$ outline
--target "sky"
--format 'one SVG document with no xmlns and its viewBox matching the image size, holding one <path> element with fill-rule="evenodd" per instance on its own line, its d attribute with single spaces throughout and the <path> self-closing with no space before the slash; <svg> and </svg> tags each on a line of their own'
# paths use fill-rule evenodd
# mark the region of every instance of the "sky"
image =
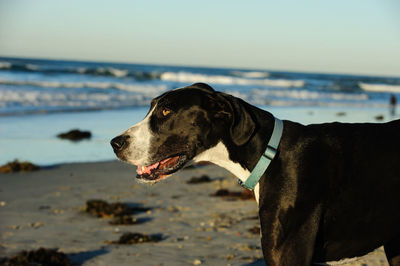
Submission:
<svg viewBox="0 0 400 266">
<path fill-rule="evenodd" d="M 91 0 L 70 0 L 66 1 L 44 0 L 0 0 L 0 56 L 9 56 L 60 59 L 198 66 L 241 68 L 292 71 L 400 76 L 400 0 L 338 0 L 332 1 L 310 0 L 252 1 L 220 0 L 185 1 L 173 0 L 115 0 L 111 1 Z"/>
</svg>

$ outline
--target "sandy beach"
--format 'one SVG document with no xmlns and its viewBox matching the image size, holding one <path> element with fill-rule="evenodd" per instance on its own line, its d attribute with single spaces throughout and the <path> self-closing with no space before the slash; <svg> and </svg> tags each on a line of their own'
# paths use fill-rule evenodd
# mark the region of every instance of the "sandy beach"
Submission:
<svg viewBox="0 0 400 266">
<path fill-rule="evenodd" d="M 209 196 L 219 189 L 227 189 L 231 191 L 242 191 L 234 176 L 223 169 L 213 165 L 209 165 L 183 170 L 168 179 L 153 186 L 140 184 L 135 181 L 135 167 L 116 161 L 108 162 L 64 164 L 45 168 L 38 171 L 26 173 L 0 174 L 0 206 L 0 257 L 9 257 L 22 250 L 32 250 L 40 247 L 55 248 L 67 254 L 71 262 L 81 265 L 263 265 L 259 234 L 248 230 L 259 226 L 256 201 Z M 116 202 L 126 203 L 130 206 L 149 208 L 149 210 L 134 215 L 138 223 L 131 225 L 110 225 L 108 218 L 98 218 L 84 212 L 86 202 L 92 199 L 100 199 L 111 203 Z M 160 236 L 162 240 L 156 243 L 146 243 L 131 245 L 110 244 L 126 232 L 134 232 Z M 387 265 L 382 248 L 366 256 L 340 265 Z M 196 184 L 186 184 L 193 177 L 199 177 L 203 175 L 209 175 L 211 182 Z"/>
</svg>

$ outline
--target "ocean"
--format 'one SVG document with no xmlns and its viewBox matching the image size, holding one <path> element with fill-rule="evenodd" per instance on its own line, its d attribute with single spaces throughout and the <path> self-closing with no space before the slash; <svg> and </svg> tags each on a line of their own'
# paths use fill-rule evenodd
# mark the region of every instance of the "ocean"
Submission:
<svg viewBox="0 0 400 266">
<path fill-rule="evenodd" d="M 270 111 L 284 119 L 291 119 L 305 124 L 326 121 L 373 122 L 376 115 L 384 114 L 383 122 L 398 117 L 388 116 L 388 105 L 391 95 L 400 98 L 400 77 L 371 76 L 289 72 L 253 69 L 193 67 L 157 65 L 70 61 L 14 58 L 0 57 L 0 164 L 16 159 L 27 160 L 44 165 L 67 162 L 76 162 L 109 160 L 115 158 L 108 143 L 110 139 L 131 125 L 141 120 L 146 113 L 151 99 L 166 91 L 199 82 L 208 83 L 217 90 L 226 92 L 241 98 L 250 103 Z M 93 140 L 74 143 L 57 139 L 57 134 L 75 128 L 93 131 Z"/>
</svg>

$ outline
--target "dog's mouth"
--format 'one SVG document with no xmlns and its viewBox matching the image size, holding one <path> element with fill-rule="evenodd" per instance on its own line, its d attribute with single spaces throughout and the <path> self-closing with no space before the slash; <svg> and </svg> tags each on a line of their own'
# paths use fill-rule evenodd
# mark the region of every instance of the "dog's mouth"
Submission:
<svg viewBox="0 0 400 266">
<path fill-rule="evenodd" d="M 178 155 L 176 156 L 172 156 L 157 162 L 151 165 L 147 166 L 138 166 L 137 171 L 137 178 L 142 180 L 150 182 L 158 182 L 179 170 L 183 167 L 188 160 L 186 155 Z"/>
</svg>

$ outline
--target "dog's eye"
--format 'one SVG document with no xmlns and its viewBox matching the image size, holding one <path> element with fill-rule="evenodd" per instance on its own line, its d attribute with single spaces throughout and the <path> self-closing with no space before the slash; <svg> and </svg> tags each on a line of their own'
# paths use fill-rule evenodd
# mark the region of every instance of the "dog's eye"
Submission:
<svg viewBox="0 0 400 266">
<path fill-rule="evenodd" d="M 163 109 L 162 112 L 163 116 L 167 116 L 171 111 L 167 109 Z"/>
</svg>

